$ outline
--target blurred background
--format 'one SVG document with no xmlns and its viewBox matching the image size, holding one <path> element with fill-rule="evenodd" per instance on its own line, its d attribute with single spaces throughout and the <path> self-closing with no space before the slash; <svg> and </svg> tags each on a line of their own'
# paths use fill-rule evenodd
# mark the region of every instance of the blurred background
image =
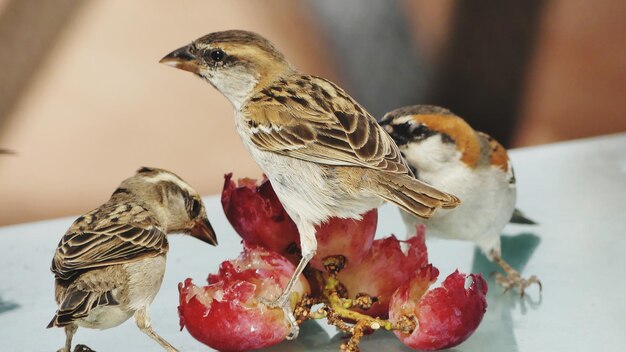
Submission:
<svg viewBox="0 0 626 352">
<path fill-rule="evenodd" d="M 193 76 L 157 63 L 169 52 L 208 32 L 235 28 L 256 31 L 269 38 L 301 71 L 335 80 L 379 119 L 388 110 L 415 103 L 443 105 L 466 119 L 476 128 L 492 135 L 511 148 L 626 131 L 626 2 L 622 0 L 510 0 L 436 0 L 312 0 L 295 2 L 287 0 L 232 1 L 98 0 L 0 0 L 0 150 L 0 225 L 4 225 L 83 213 L 106 201 L 118 184 L 142 165 L 169 169 L 180 175 L 204 195 L 220 193 L 224 174 L 233 171 L 236 177 L 258 177 L 261 173 L 242 147 L 234 127 L 232 106 L 216 90 Z"/>
</svg>

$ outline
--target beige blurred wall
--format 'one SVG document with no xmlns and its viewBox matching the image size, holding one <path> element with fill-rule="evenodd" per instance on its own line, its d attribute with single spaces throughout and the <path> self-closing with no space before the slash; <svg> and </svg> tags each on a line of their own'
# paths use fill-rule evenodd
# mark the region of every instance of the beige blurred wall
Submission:
<svg viewBox="0 0 626 352">
<path fill-rule="evenodd" d="M 274 41 L 296 65 L 305 71 L 334 78 L 322 48 L 321 37 L 298 4 L 290 1 L 249 2 L 245 1 L 101 1 L 88 1 L 64 30 L 60 40 L 14 111 L 7 126 L 0 133 L 0 146 L 17 151 L 18 155 L 0 157 L 0 224 L 16 223 L 85 212 L 106 200 L 119 183 L 142 165 L 160 167 L 175 171 L 204 195 L 217 194 L 221 189 L 224 172 L 234 171 L 236 176 L 260 176 L 260 172 L 244 150 L 234 128 L 233 111 L 228 101 L 206 83 L 192 75 L 157 63 L 168 52 L 200 36 L 213 31 L 236 28 L 258 31 Z"/>
</svg>

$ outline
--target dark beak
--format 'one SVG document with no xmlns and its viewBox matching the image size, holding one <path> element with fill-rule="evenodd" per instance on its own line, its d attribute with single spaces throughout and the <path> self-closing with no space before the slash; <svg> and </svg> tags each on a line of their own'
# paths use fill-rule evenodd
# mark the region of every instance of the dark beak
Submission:
<svg viewBox="0 0 626 352">
<path fill-rule="evenodd" d="M 189 51 L 191 45 L 187 45 L 176 50 L 163 57 L 159 62 L 176 68 L 194 73 L 199 74 L 201 64 L 199 59 L 195 56 Z"/>
<path fill-rule="evenodd" d="M 208 219 L 199 219 L 191 230 L 190 235 L 204 242 L 212 245 L 217 246 L 218 243 L 216 235 Z"/>
</svg>

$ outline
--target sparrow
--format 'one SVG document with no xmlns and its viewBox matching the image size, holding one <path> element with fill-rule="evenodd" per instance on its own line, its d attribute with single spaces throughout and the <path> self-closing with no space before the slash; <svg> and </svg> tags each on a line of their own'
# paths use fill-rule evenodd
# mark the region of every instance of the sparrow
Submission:
<svg viewBox="0 0 626 352">
<path fill-rule="evenodd" d="M 207 81 L 230 101 L 235 110 L 235 125 L 245 147 L 267 176 L 285 209 L 297 225 L 300 235 L 302 257 L 293 276 L 280 296 L 269 306 L 282 308 L 291 323 L 290 340 L 298 336 L 298 326 L 289 308 L 289 297 L 296 280 L 315 253 L 317 247 L 315 226 L 333 217 L 359 219 L 363 213 L 379 206 L 384 200 L 394 203 L 417 217 L 431 217 L 437 208 L 451 208 L 459 204 L 459 198 L 438 190 L 414 178 L 412 173 L 392 139 L 370 114 L 341 88 L 326 79 L 300 73 L 267 39 L 251 31 L 231 30 L 208 34 L 168 54 L 159 62 L 193 73 Z"/>
<path fill-rule="evenodd" d="M 79 327 L 105 329 L 115 327 L 133 316 L 139 329 L 157 342 L 168 351 L 177 350 L 152 329 L 148 309 L 160 288 L 164 274 L 168 249 L 167 233 L 182 233 L 190 235 L 212 245 L 217 245 L 216 235 L 207 217 L 204 206 L 197 192 L 178 176 L 166 170 L 143 167 L 133 176 L 123 181 L 107 202 L 75 220 L 59 242 L 50 268 L 55 277 L 55 296 L 58 308 L 48 327 L 64 327 L 66 335 L 66 344 L 59 351 L 70 352 L 73 336 Z"/>
<path fill-rule="evenodd" d="M 440 237 L 473 241 L 494 262 L 501 266 L 506 275 L 496 274 L 496 281 L 507 290 L 517 286 L 522 296 L 528 286 L 536 282 L 541 289 L 541 283 L 534 275 L 526 280 L 501 257 L 500 236 L 505 225 L 510 222 L 529 224 L 535 224 L 515 208 L 516 198 L 516 182 L 513 167 L 504 147 L 487 134 L 474 130 L 468 123 L 445 108 L 427 105 L 416 105 L 396 109 L 386 114 L 379 123 L 394 140 L 417 178 L 441 190 L 452 193 L 463 199 L 463 203 L 452 211 L 444 210 L 427 219 L 419 218 L 405 212 L 401 212 L 409 235 L 415 234 L 415 225 L 425 224 L 429 235 Z"/>
</svg>

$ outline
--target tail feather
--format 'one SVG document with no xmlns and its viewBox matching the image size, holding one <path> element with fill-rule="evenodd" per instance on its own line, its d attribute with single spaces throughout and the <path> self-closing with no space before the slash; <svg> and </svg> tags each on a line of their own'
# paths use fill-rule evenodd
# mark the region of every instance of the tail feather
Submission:
<svg viewBox="0 0 626 352">
<path fill-rule="evenodd" d="M 516 224 L 520 224 L 535 225 L 538 224 L 534 221 L 525 216 L 519 209 L 515 208 L 511 218 L 509 222 Z"/>
<path fill-rule="evenodd" d="M 102 293 L 98 292 L 91 292 L 79 290 L 74 290 L 68 292 L 53 318 L 46 328 L 50 328 L 55 326 L 62 327 L 71 324 L 76 320 L 88 316 L 91 310 L 98 306 L 106 306 L 119 304 L 115 299 L 110 291 Z"/>
<path fill-rule="evenodd" d="M 397 205 L 406 211 L 416 216 L 423 218 L 430 218 L 434 213 L 437 208 L 453 208 L 459 205 L 460 201 L 456 196 L 440 191 L 429 185 L 407 175 L 385 174 L 378 177 L 378 195 L 382 198 Z"/>
</svg>

